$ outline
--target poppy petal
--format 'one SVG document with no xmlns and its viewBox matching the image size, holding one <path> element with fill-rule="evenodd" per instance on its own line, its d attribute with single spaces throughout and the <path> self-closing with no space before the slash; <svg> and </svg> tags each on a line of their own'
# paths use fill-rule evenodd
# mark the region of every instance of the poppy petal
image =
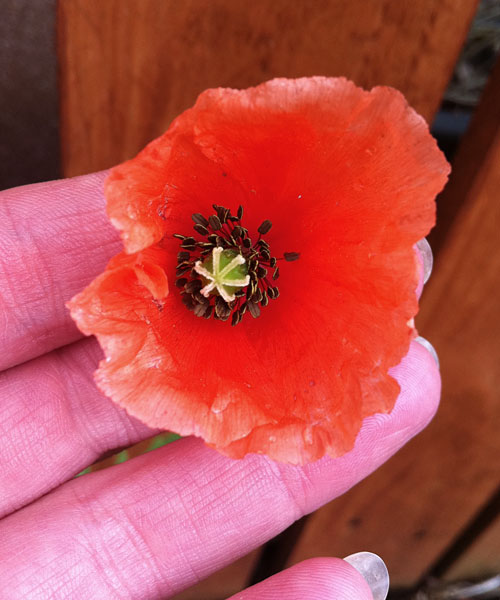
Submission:
<svg viewBox="0 0 500 600">
<path fill-rule="evenodd" d="M 248 90 L 215 89 L 202 93 L 195 106 L 178 117 L 166 134 L 154 141 L 134 159 L 113 169 L 106 185 L 108 214 L 121 233 L 132 263 L 123 267 L 124 255 L 72 302 L 72 314 L 83 332 L 97 334 L 108 358 L 101 365 L 96 378 L 104 392 L 148 425 L 200 436 L 220 451 L 237 459 L 249 452 L 265 453 L 278 460 L 299 464 L 317 459 L 327 453 L 335 457 L 351 449 L 364 417 L 392 409 L 400 388 L 388 371 L 402 360 L 416 331 L 410 324 L 418 309 L 419 263 L 413 247 L 435 224 L 435 197 L 445 184 L 450 168 L 422 120 L 396 90 L 382 86 L 366 92 L 345 79 L 316 77 L 295 80 L 277 79 Z M 301 259 L 280 267 L 279 298 L 272 300 L 255 320 L 248 315 L 237 325 L 197 317 L 184 306 L 177 288 L 156 304 L 166 284 L 154 267 L 170 278 L 175 277 L 179 242 L 172 235 L 191 231 L 193 213 L 209 214 L 212 204 L 227 206 L 235 214 L 241 204 L 247 229 L 255 234 L 265 219 L 273 224 L 266 237 L 275 256 L 298 251 Z M 147 255 L 147 267 L 138 268 L 135 257 Z"/>
</svg>

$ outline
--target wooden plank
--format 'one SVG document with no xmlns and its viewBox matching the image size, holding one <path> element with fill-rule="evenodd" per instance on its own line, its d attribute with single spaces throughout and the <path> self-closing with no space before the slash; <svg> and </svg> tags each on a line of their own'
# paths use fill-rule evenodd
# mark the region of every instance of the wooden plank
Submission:
<svg viewBox="0 0 500 600">
<path fill-rule="evenodd" d="M 500 514 L 491 525 L 450 568 L 444 575 L 443 578 L 450 581 L 467 580 L 473 580 L 494 575 L 500 572 Z"/>
<path fill-rule="evenodd" d="M 443 398 L 441 408 L 433 424 L 379 471 L 343 497 L 312 516 L 292 557 L 292 563 L 317 554 L 344 555 L 357 550 L 374 550 L 386 559 L 394 586 L 412 586 L 426 573 L 497 489 L 500 463 L 500 411 L 498 403 L 500 384 L 500 248 L 498 243 L 500 216 L 500 111 L 488 109 L 500 105 L 500 69 L 497 69 L 478 111 L 478 116 L 461 155 L 473 158 L 486 127 L 494 131 L 494 139 L 483 162 L 468 181 L 462 181 L 462 187 L 452 186 L 455 201 L 464 205 L 439 256 L 434 274 L 424 293 L 421 312 L 417 323 L 421 332 L 433 342 L 440 356 L 443 381 Z M 453 177 L 463 178 L 459 170 Z M 498 549 L 498 540 L 491 550 Z"/>
<path fill-rule="evenodd" d="M 445 242 L 456 217 L 462 207 L 459 201 L 464 199 L 463 190 L 467 190 L 486 161 L 498 134 L 495 124 L 500 121 L 500 102 L 494 89 L 500 76 L 500 61 L 497 61 L 491 75 L 490 80 L 481 100 L 481 109 L 475 112 L 471 124 L 464 136 L 454 160 L 453 169 L 453 176 L 446 188 L 439 198 L 437 214 L 437 225 L 433 230 L 428 239 L 436 256 Z"/>
<path fill-rule="evenodd" d="M 132 156 L 149 141 L 164 131 L 175 116 L 191 105 L 202 90 L 217 86 L 247 87 L 276 76 L 345 75 L 366 87 L 382 84 L 392 85 L 402 90 L 416 109 L 429 120 L 438 107 L 477 4 L 476 0 L 319 0 L 160 0 L 59 0 L 58 28 L 60 65 L 62 158 L 64 175 L 71 176 L 108 167 Z"/>
</svg>

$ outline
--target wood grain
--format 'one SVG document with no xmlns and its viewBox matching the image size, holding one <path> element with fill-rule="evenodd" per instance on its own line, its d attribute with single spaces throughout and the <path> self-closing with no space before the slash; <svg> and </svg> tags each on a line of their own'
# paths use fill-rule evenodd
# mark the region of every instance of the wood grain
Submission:
<svg viewBox="0 0 500 600">
<path fill-rule="evenodd" d="M 454 173 L 446 188 L 439 198 L 437 214 L 437 225 L 433 230 L 428 238 L 436 256 L 446 240 L 449 232 L 454 223 L 455 218 L 462 208 L 460 201 L 464 199 L 463 190 L 468 188 L 483 166 L 496 141 L 498 131 L 495 125 L 500 121 L 500 104 L 496 89 L 500 75 L 500 61 L 496 62 L 481 100 L 481 110 L 477 110 L 456 154 L 453 167 Z"/>
<path fill-rule="evenodd" d="M 453 565 L 444 575 L 445 579 L 451 581 L 474 579 L 491 576 L 500 573 L 500 514 L 487 530 L 482 535 L 478 536 L 474 543 L 470 547 Z"/>
<path fill-rule="evenodd" d="M 345 75 L 367 88 L 384 83 L 401 89 L 415 108 L 430 120 L 439 104 L 477 4 L 476 0 L 296 0 L 87 0 L 59 0 L 58 22 L 61 100 L 62 158 L 64 175 L 70 176 L 105 168 L 131 157 L 149 141 L 164 131 L 175 116 L 191 105 L 202 90 L 218 86 L 247 87 L 276 76 Z"/>
<path fill-rule="evenodd" d="M 379 552 L 387 562 L 394 586 L 408 586 L 416 583 L 428 570 L 495 491 L 499 483 L 500 461 L 500 410 L 498 399 L 500 384 L 500 255 L 498 230 L 500 222 L 500 113 L 488 107 L 500 105 L 500 69 L 498 69 L 478 110 L 478 116 L 459 156 L 469 156 L 473 161 L 486 127 L 495 134 L 485 158 L 466 182 L 459 171 L 454 175 L 462 180 L 462 188 L 453 187 L 455 201 L 464 205 L 440 254 L 434 273 L 425 291 L 417 324 L 422 334 L 433 342 L 440 356 L 443 381 L 443 395 L 441 408 L 433 424 L 379 471 L 343 497 L 312 516 L 292 557 L 291 563 L 316 554 L 343 555 L 363 549 Z M 478 548 L 482 556 L 498 547 L 498 540 L 485 548 L 491 538 L 487 537 Z M 469 566 L 480 561 L 471 549 L 467 558 Z M 461 573 L 466 571 L 466 563 L 462 562 Z"/>
</svg>

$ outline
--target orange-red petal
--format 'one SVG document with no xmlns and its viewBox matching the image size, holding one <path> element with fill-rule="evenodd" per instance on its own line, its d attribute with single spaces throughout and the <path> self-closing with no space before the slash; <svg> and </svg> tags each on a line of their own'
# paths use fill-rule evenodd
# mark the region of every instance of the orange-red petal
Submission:
<svg viewBox="0 0 500 600">
<path fill-rule="evenodd" d="M 293 80 L 277 79 L 248 90 L 211 89 L 201 95 L 195 106 L 178 117 L 166 134 L 154 141 L 134 159 L 114 168 L 105 187 L 110 218 L 122 233 L 127 254 L 119 256 L 91 286 L 72 301 L 72 314 L 84 333 L 96 333 L 107 355 L 96 376 L 103 391 L 149 425 L 203 437 L 208 443 L 234 458 L 255 451 L 295 464 L 344 453 L 351 448 L 364 416 L 391 410 L 400 388 L 387 372 L 406 354 L 413 332 L 407 325 L 417 312 L 418 263 L 412 246 L 433 227 L 435 210 L 434 199 L 446 181 L 449 167 L 430 135 L 426 123 L 407 104 L 400 92 L 382 87 L 366 92 L 345 79 L 316 77 Z M 255 321 L 247 315 L 238 326 L 197 318 L 185 308 L 173 283 L 178 245 L 173 233 L 190 234 L 192 212 L 209 213 L 214 202 L 235 210 L 244 205 L 246 227 L 253 233 L 265 218 L 274 222 L 267 239 L 275 256 L 298 250 L 301 260 L 282 266 L 279 282 L 280 294 Z M 171 292 L 158 303 L 165 282 L 155 267 L 170 279 Z"/>
</svg>

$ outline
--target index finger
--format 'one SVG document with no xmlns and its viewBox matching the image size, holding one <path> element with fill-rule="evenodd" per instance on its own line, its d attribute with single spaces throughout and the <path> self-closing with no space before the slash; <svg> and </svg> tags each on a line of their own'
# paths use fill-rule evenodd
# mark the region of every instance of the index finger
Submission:
<svg viewBox="0 0 500 600">
<path fill-rule="evenodd" d="M 109 259 L 121 249 L 118 235 L 106 217 L 103 184 L 108 172 L 100 172 L 76 178 L 20 187 L 2 192 L 0 198 L 0 370 L 19 364 L 82 337 L 69 316 L 65 303 L 102 271 Z"/>
</svg>

